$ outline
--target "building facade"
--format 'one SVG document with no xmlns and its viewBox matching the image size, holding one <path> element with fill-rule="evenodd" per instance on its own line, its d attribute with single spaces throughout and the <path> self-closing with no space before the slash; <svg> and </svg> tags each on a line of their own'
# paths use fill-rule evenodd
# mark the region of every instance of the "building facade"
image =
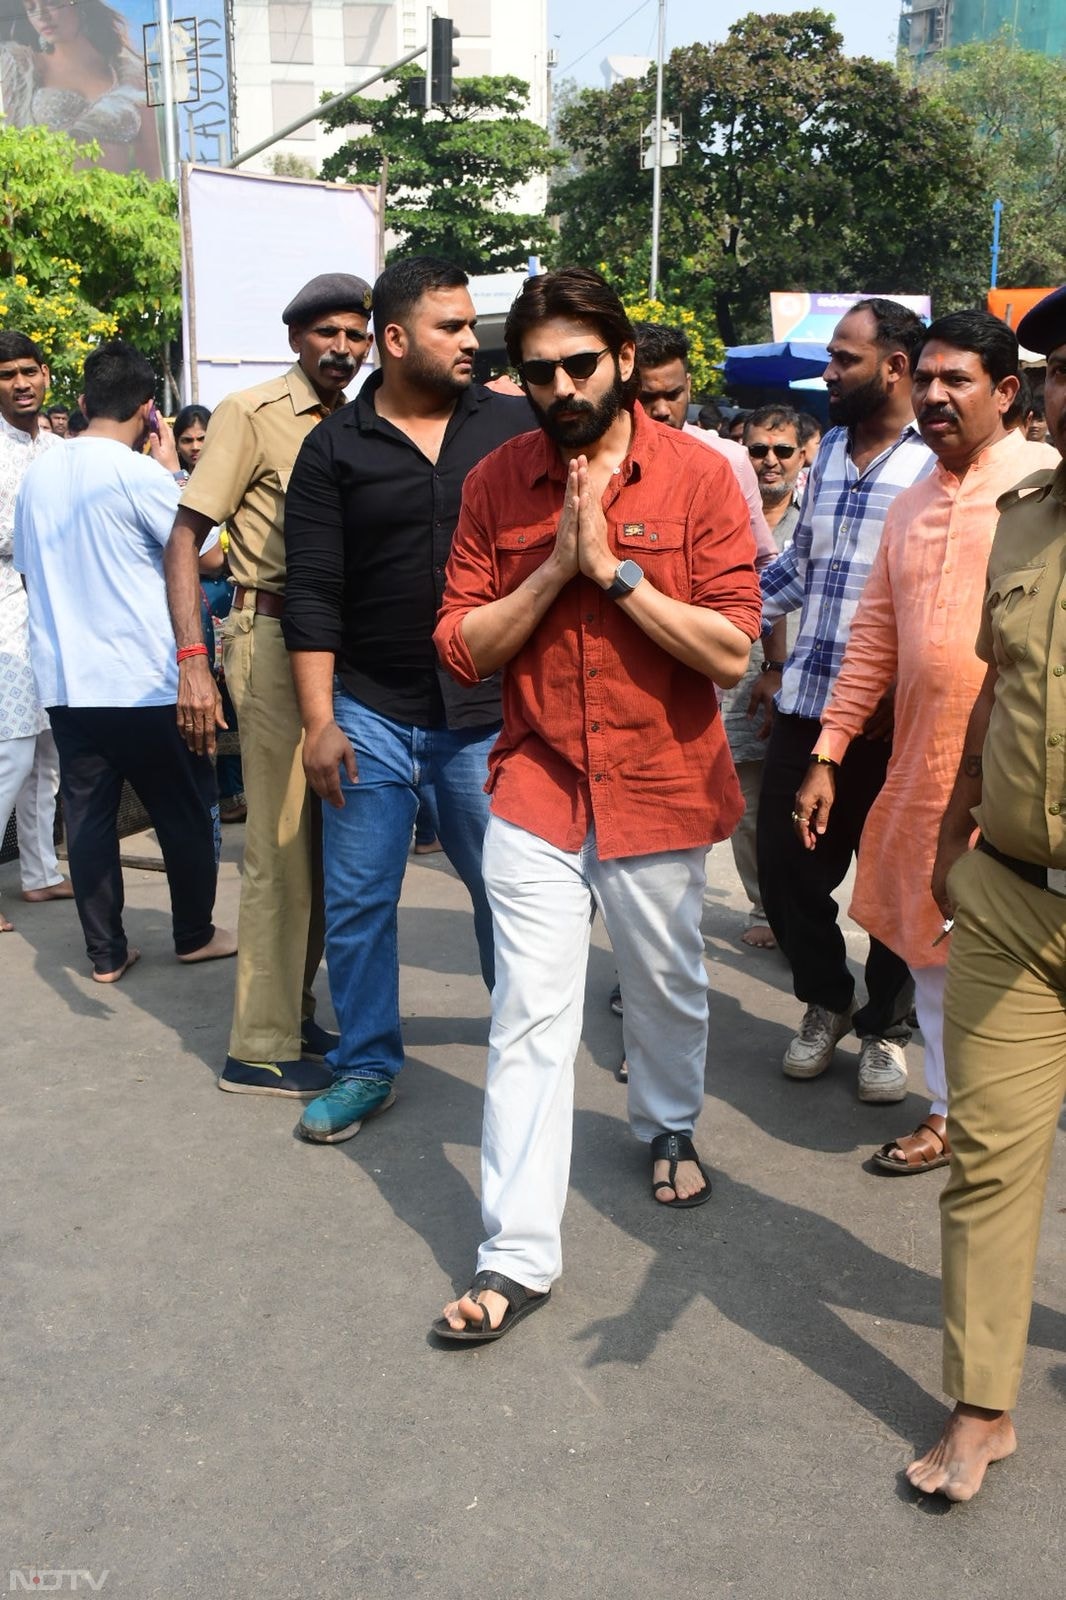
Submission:
<svg viewBox="0 0 1066 1600">
<path fill-rule="evenodd" d="M 900 21 L 899 39 L 901 51 L 919 64 L 941 50 L 974 42 L 989 41 L 1006 32 L 1019 48 L 1043 52 L 1050 56 L 1066 56 L 1066 0 L 904 0 Z"/>
<path fill-rule="evenodd" d="M 232 56 L 235 91 L 235 150 L 248 148 L 318 104 L 325 93 L 338 93 L 425 43 L 428 9 L 422 0 L 232 0 Z M 512 74 L 531 84 L 528 117 L 546 127 L 548 115 L 547 0 L 436 0 L 432 11 L 452 18 L 459 36 L 456 42 L 457 77 Z M 324 158 L 345 142 L 345 131 L 328 133 L 314 121 L 248 163 L 247 170 L 269 171 L 272 155 L 285 154 L 303 159 L 317 172 Z M 371 97 L 384 93 L 380 83 L 365 91 Z"/>
</svg>

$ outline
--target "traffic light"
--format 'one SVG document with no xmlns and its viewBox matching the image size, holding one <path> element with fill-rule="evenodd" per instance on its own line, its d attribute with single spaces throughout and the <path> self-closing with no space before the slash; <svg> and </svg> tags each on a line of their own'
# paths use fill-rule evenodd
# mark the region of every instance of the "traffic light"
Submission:
<svg viewBox="0 0 1066 1600">
<path fill-rule="evenodd" d="M 453 42 L 458 33 L 450 17 L 433 17 L 431 25 L 431 45 L 429 65 L 430 83 L 430 102 L 436 105 L 446 105 L 451 103 L 454 97 L 453 86 L 453 70 L 459 64 L 453 53 Z"/>
<path fill-rule="evenodd" d="M 427 100 L 425 76 L 407 80 L 407 100 L 411 109 L 427 108 L 432 105 L 448 105 L 454 100 L 453 72 L 459 63 L 453 52 L 454 39 L 459 36 L 452 19 L 434 16 L 431 20 L 431 29 L 427 52 L 427 67 L 429 78 L 430 92 Z"/>
</svg>

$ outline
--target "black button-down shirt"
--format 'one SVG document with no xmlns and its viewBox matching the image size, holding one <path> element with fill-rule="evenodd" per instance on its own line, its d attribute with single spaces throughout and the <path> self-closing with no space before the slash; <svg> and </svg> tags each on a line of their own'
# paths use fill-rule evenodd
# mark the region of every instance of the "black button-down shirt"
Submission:
<svg viewBox="0 0 1066 1600">
<path fill-rule="evenodd" d="M 339 679 L 353 696 L 381 714 L 413 726 L 479 727 L 501 720 L 499 676 L 464 689 L 440 667 L 432 637 L 444 590 L 444 576 L 468 471 L 500 444 L 536 426 L 527 401 L 474 386 L 459 397 L 435 464 L 404 433 L 378 415 L 373 401 L 382 377 L 374 373 L 352 403 L 318 425 L 302 445 L 288 485 L 285 518 L 286 574 L 284 636 L 289 650 L 334 652 Z"/>
</svg>

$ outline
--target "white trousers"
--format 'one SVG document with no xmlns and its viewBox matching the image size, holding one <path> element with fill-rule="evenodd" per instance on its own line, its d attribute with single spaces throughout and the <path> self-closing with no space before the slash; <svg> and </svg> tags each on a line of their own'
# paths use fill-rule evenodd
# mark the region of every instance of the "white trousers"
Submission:
<svg viewBox="0 0 1066 1600">
<path fill-rule="evenodd" d="M 590 928 L 597 907 L 611 939 L 625 1002 L 624 1039 L 629 1068 L 629 1121 L 636 1136 L 646 1143 L 665 1130 L 691 1134 L 703 1105 L 708 1034 L 707 980 L 700 923 L 705 883 L 705 847 L 599 862 L 592 833 L 580 851 L 571 854 L 492 815 L 484 838 L 484 878 L 494 920 L 496 983 L 493 993 L 482 1146 L 482 1211 L 487 1237 L 478 1254 L 478 1268 L 499 1271 L 532 1290 L 546 1290 L 561 1271 L 561 1224 L 569 1180 L 574 1094 L 574 1063 L 580 1040 Z"/>
<path fill-rule="evenodd" d="M 915 1008 L 924 1043 L 923 1067 L 927 1090 L 932 1100 L 931 1113 L 943 1116 L 947 1113 L 947 1085 L 943 1041 L 944 1017 L 944 1000 L 947 964 L 911 970 L 915 987 Z"/>
<path fill-rule="evenodd" d="M 50 887 L 62 881 L 54 849 L 55 800 L 59 784 L 59 764 L 57 752 L 50 729 L 37 735 L 0 741 L 0 830 L 5 829 L 12 810 L 16 811 L 22 890 L 32 890 Z"/>
</svg>

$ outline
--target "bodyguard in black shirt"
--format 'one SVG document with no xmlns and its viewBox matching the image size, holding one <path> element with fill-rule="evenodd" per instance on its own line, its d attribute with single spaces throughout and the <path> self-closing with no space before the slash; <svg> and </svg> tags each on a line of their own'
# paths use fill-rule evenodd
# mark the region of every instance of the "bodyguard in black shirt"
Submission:
<svg viewBox="0 0 1066 1600">
<path fill-rule="evenodd" d="M 333 1087 L 306 1107 L 299 1132 L 316 1142 L 338 1142 L 357 1134 L 363 1120 L 393 1103 L 393 1080 L 404 1063 L 398 999 L 397 908 L 421 787 L 434 788 L 442 846 L 471 893 L 483 977 L 491 991 L 493 979 L 492 921 L 481 878 L 481 845 L 488 814 L 487 756 L 500 727 L 499 683 L 494 679 L 464 690 L 440 669 L 432 640 L 465 474 L 497 445 L 535 425 L 525 400 L 500 396 L 473 383 L 475 313 L 464 272 L 433 258 L 413 258 L 388 267 L 374 286 L 374 326 L 382 365 L 353 402 L 317 426 L 303 445 L 288 485 L 285 530 L 287 573 L 284 629 L 305 732 L 304 767 L 311 786 L 325 800 L 323 833 L 327 967 L 341 1035 Z"/>
</svg>

